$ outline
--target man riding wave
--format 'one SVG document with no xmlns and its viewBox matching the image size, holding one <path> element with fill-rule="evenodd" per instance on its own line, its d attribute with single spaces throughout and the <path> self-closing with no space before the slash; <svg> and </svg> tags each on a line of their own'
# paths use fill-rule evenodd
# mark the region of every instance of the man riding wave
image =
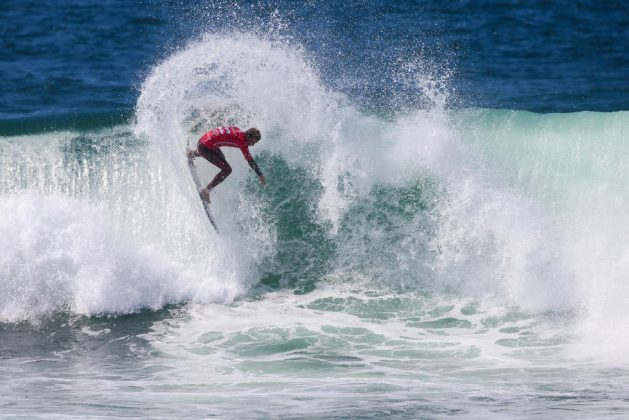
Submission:
<svg viewBox="0 0 629 420">
<path fill-rule="evenodd" d="M 255 145 L 261 138 L 261 134 L 259 130 L 253 127 L 243 132 L 237 127 L 231 126 L 229 127 L 219 127 L 209 131 L 202 135 L 198 142 L 196 150 L 188 150 L 189 157 L 195 157 L 200 156 L 206 159 L 221 170 L 208 185 L 199 192 L 202 200 L 209 202 L 209 194 L 211 190 L 221 183 L 231 174 L 232 169 L 219 147 L 235 147 L 241 150 L 250 167 L 255 171 L 262 185 L 266 185 L 266 180 L 249 151 L 249 147 Z"/>
</svg>

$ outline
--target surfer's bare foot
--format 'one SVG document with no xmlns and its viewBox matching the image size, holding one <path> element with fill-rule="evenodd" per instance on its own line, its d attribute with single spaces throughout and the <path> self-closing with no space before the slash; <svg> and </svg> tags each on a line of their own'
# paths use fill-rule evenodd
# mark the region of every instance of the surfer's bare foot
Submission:
<svg viewBox="0 0 629 420">
<path fill-rule="evenodd" d="M 199 192 L 201 199 L 205 202 L 210 203 L 209 190 L 208 192 L 207 188 L 204 188 L 199 191 Z"/>
</svg>

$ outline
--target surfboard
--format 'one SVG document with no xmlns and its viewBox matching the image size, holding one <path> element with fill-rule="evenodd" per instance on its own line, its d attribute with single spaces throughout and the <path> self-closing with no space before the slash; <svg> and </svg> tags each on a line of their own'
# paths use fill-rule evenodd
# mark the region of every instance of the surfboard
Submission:
<svg viewBox="0 0 629 420">
<path fill-rule="evenodd" d="M 186 154 L 188 162 L 188 166 L 193 180 L 196 188 L 197 192 L 203 188 L 200 182 L 196 168 L 194 164 L 194 159 L 188 155 L 188 150 L 186 150 Z M 201 201 L 207 216 L 212 225 L 218 234 L 219 231 L 210 210 L 210 204 L 202 200 Z"/>
</svg>

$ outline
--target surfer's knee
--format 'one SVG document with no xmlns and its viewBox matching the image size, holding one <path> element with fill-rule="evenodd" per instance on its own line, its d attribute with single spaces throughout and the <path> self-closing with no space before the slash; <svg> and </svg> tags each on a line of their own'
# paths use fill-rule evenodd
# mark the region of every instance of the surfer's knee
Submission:
<svg viewBox="0 0 629 420">
<path fill-rule="evenodd" d="M 222 170 L 223 173 L 225 177 L 229 176 L 232 172 L 232 169 L 230 165 L 226 163 L 223 167 Z"/>
</svg>

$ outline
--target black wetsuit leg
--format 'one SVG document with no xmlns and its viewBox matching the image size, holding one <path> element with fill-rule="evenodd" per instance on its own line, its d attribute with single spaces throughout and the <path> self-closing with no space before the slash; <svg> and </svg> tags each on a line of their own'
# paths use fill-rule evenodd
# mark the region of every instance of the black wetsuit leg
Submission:
<svg viewBox="0 0 629 420">
<path fill-rule="evenodd" d="M 225 180 L 231 173 L 232 169 L 228 162 L 227 162 L 223 153 L 219 148 L 213 149 L 207 147 L 201 143 L 198 143 L 197 149 L 201 155 L 211 163 L 216 166 L 221 170 L 207 186 L 208 190 L 211 190 Z"/>
</svg>

